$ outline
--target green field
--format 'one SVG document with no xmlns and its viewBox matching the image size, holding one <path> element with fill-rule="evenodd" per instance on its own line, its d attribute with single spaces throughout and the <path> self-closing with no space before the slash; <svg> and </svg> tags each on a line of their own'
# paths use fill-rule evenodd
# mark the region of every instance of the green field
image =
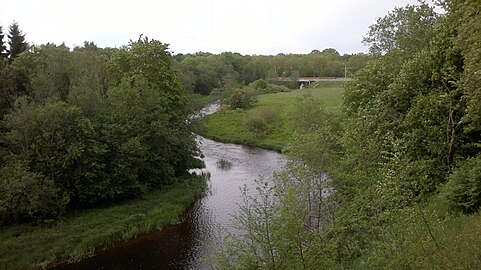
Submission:
<svg viewBox="0 0 481 270">
<path fill-rule="evenodd" d="M 96 247 L 108 245 L 120 240 L 128 240 L 140 234 L 180 222 L 178 217 L 199 197 L 206 183 L 201 177 L 189 176 L 167 188 L 149 193 L 142 198 L 109 207 L 93 209 L 70 214 L 51 224 L 34 225 L 14 225 L 0 228 L 0 269 L 23 269 L 44 268 L 53 262 L 74 262 L 93 254 Z"/>
<path fill-rule="evenodd" d="M 327 109 L 333 111 L 339 111 L 342 100 L 343 87 L 341 82 L 331 82 L 329 83 L 320 83 L 311 88 L 307 88 L 300 90 L 295 90 L 288 92 L 260 95 L 253 107 L 247 110 L 236 110 L 224 112 L 219 112 L 204 118 L 200 122 L 197 129 L 200 134 L 204 136 L 218 141 L 243 144 L 276 150 L 282 150 L 288 143 L 290 134 L 292 133 L 293 124 L 292 113 L 296 105 L 296 101 L 306 95 L 310 95 L 314 98 L 321 100 Z M 249 111 L 261 107 L 266 107 L 272 109 L 277 115 L 277 120 L 268 125 L 268 133 L 260 135 L 250 131 L 247 127 L 245 119 Z"/>
</svg>

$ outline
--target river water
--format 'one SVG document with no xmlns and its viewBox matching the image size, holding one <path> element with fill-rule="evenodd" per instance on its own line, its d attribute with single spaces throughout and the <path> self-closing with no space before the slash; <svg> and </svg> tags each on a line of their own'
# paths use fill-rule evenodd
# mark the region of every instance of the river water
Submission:
<svg viewBox="0 0 481 270">
<path fill-rule="evenodd" d="M 221 143 L 198 136 L 197 140 L 199 147 L 204 155 L 203 159 L 206 165 L 206 169 L 211 175 L 208 186 L 203 197 L 184 213 L 184 218 L 182 223 L 168 227 L 162 230 L 143 235 L 124 243 L 119 243 L 108 249 L 96 251 L 95 256 L 75 264 L 64 265 L 56 269 L 212 269 L 208 259 L 216 249 L 215 236 L 219 225 L 228 230 L 233 230 L 231 215 L 237 212 L 242 201 L 240 189 L 245 185 L 249 188 L 250 192 L 255 193 L 255 185 L 254 180 L 261 177 L 265 180 L 272 179 L 273 173 L 280 170 L 285 162 L 279 153 L 263 149 L 233 144 Z M 217 107 L 211 106 L 202 112 L 206 114 L 212 113 Z"/>
</svg>

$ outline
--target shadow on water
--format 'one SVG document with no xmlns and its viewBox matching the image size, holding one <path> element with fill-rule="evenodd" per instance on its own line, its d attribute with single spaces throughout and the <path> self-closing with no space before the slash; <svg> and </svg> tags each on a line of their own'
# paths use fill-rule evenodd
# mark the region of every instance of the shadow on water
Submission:
<svg viewBox="0 0 481 270">
<path fill-rule="evenodd" d="M 188 261 L 189 251 L 193 244 L 195 237 L 192 233 L 194 224 L 192 219 L 185 218 L 183 223 L 166 227 L 160 231 L 156 231 L 142 235 L 126 242 L 120 242 L 107 249 L 100 249 L 95 252 L 95 256 L 74 264 L 59 265 L 54 269 L 139 269 L 187 269 L 186 261 Z M 192 207 L 185 214 L 191 211 Z"/>
<path fill-rule="evenodd" d="M 217 168 L 222 171 L 229 171 L 232 167 L 232 163 L 226 160 L 222 159 L 221 159 L 216 162 L 216 164 Z"/>
<path fill-rule="evenodd" d="M 204 155 L 203 159 L 207 168 L 200 172 L 209 175 L 208 187 L 203 197 L 196 202 L 183 215 L 183 223 L 167 227 L 161 231 L 155 231 L 125 242 L 121 242 L 107 249 L 100 249 L 95 252 L 95 256 L 75 264 L 61 265 L 54 269 L 211 269 L 208 263 L 204 262 L 215 250 L 206 247 L 217 247 L 214 235 L 220 225 L 226 228 L 232 227 L 231 215 L 238 211 L 239 205 L 242 201 L 240 188 L 246 185 L 254 194 L 255 190 L 254 180 L 261 177 L 265 180 L 272 179 L 273 173 L 280 170 L 284 163 L 281 155 L 273 151 L 239 145 L 220 143 L 198 136 L 197 140 L 199 147 Z"/>
</svg>

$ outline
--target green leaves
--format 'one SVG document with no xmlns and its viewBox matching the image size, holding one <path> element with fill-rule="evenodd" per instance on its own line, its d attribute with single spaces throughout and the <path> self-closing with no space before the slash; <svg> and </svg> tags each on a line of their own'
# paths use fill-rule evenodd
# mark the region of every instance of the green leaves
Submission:
<svg viewBox="0 0 481 270">
<path fill-rule="evenodd" d="M 377 20 L 376 24 L 372 25 L 363 40 L 363 43 L 368 44 L 371 53 L 377 55 L 382 55 L 396 49 L 410 53 L 413 53 L 428 47 L 434 34 L 434 29 L 437 19 L 437 15 L 432 7 L 422 2 L 420 5 L 408 6 L 401 8 L 396 8 L 386 16 Z"/>
<path fill-rule="evenodd" d="M 57 204 L 58 208 L 52 207 L 52 218 L 68 208 L 88 207 L 138 196 L 150 189 L 170 184 L 175 177 L 186 173 L 198 152 L 195 142 L 186 122 L 187 112 L 187 101 L 185 89 L 181 85 L 171 67 L 171 57 L 166 46 L 158 41 L 142 38 L 126 47 L 114 52 L 108 64 L 110 75 L 107 71 L 107 60 L 102 51 L 94 48 L 77 49 L 72 52 L 66 47 L 49 44 L 36 47 L 30 52 L 22 54 L 0 74 L 10 79 L 0 86 L 8 101 L 12 102 L 12 108 L 6 115 L 2 124 L 2 153 L 6 153 L 2 160 L 18 160 L 22 165 L 1 165 L 7 174 L 3 180 L 6 188 L 3 192 L 5 198 L 22 197 L 19 192 L 35 199 L 38 193 L 50 194 L 47 201 L 38 200 L 38 207 L 42 213 L 37 215 L 15 212 L 16 203 L 22 209 L 21 201 L 11 200 L 5 204 L 0 222 L 12 222 L 48 218 L 43 212 L 48 210 L 52 202 Z M 16 183 L 13 178 L 16 174 L 22 180 Z M 61 204 L 57 199 L 63 201 L 63 197 L 70 199 Z M 23 185 L 30 185 L 31 189 L 24 190 Z"/>
<path fill-rule="evenodd" d="M 315 246 L 331 268 L 457 268 L 472 268 L 479 261 L 476 255 L 465 256 L 464 242 L 476 253 L 480 237 L 478 233 L 469 234 L 469 240 L 458 237 L 468 230 L 479 231 L 479 211 L 481 207 L 481 159 L 479 154 L 480 138 L 479 72 L 481 52 L 479 48 L 479 1 L 447 1 L 448 12 L 441 17 L 427 4 L 396 9 L 371 27 L 365 42 L 371 45 L 370 51 L 377 55 L 347 86 L 344 97 L 344 115 L 337 117 L 309 98 L 301 99 L 295 116 L 297 127 L 285 152 L 290 158 L 285 170 L 275 179 L 272 197 L 275 203 L 270 204 L 268 214 L 272 232 L 269 236 L 276 256 L 270 256 L 268 252 L 241 248 L 247 258 L 254 258 L 254 267 L 309 269 L 309 256 L 299 256 L 301 251 L 306 255 Z M 306 217 L 317 217 L 324 222 L 322 229 L 314 233 Z M 333 187 L 333 192 L 329 198 L 318 196 L 325 188 Z M 264 224 L 258 214 L 251 217 L 253 224 Z M 265 226 L 246 229 L 265 233 Z M 260 246 L 267 244 L 265 237 L 255 239 Z M 252 199 L 252 205 L 262 206 L 264 201 Z M 460 224 L 467 220 L 471 223 L 461 229 Z M 276 239 L 277 231 L 282 231 L 282 236 Z M 458 212 L 475 215 L 466 217 Z M 292 254 L 282 254 L 287 248 Z M 327 173 L 330 178 L 322 180 Z"/>
<path fill-rule="evenodd" d="M 11 155 L 4 167 L 0 168 L 0 225 L 33 220 L 42 220 L 55 218 L 65 212 L 65 208 L 69 201 L 69 196 L 56 186 L 53 180 L 39 173 L 35 173 L 30 171 L 25 161 Z"/>
<path fill-rule="evenodd" d="M 466 160 L 456 169 L 453 172 L 450 176 L 447 184 L 443 192 L 451 206 L 466 213 L 476 213 L 481 207 L 481 156 L 477 156 L 477 157 Z"/>
</svg>

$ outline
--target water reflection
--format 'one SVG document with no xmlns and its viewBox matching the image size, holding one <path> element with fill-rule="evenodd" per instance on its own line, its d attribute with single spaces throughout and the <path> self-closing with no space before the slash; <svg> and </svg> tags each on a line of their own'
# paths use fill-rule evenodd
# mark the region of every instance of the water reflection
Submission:
<svg viewBox="0 0 481 270">
<path fill-rule="evenodd" d="M 190 258 L 187 266 L 196 269 L 211 269 L 208 261 L 209 257 L 218 246 L 214 235 L 217 231 L 219 225 L 232 231 L 232 222 L 231 217 L 239 208 L 238 204 L 242 203 L 240 188 L 246 185 L 252 193 L 251 195 L 255 195 L 255 179 L 262 177 L 266 180 L 272 179 L 273 172 L 279 171 L 284 163 L 283 159 L 279 153 L 262 149 L 232 144 L 224 144 L 200 137 L 197 137 L 201 149 L 205 156 L 204 161 L 208 170 L 211 174 L 210 187 L 210 196 L 206 196 L 201 199 L 191 211 L 192 219 L 194 219 L 196 240 L 195 246 L 191 249 Z"/>
<path fill-rule="evenodd" d="M 216 162 L 216 166 L 219 170 L 224 171 L 229 171 L 232 167 L 232 163 L 226 160 L 222 159 L 221 159 Z"/>
<path fill-rule="evenodd" d="M 246 185 L 252 193 L 251 195 L 255 194 L 255 179 L 261 177 L 265 180 L 272 179 L 273 173 L 280 170 L 284 163 L 281 155 L 277 152 L 239 145 L 219 143 L 199 136 L 197 140 L 199 147 L 204 155 L 203 159 L 207 168 L 197 173 L 210 173 L 210 179 L 204 196 L 199 200 L 185 213 L 183 222 L 177 225 L 171 226 L 161 231 L 157 231 L 117 245 L 106 250 L 97 251 L 96 256 L 76 264 L 65 265 L 57 269 L 212 269 L 210 264 L 207 260 L 217 246 L 215 234 L 219 225 L 228 229 L 232 227 L 230 216 L 238 210 L 238 204 L 242 203 L 240 188 Z"/>
</svg>

